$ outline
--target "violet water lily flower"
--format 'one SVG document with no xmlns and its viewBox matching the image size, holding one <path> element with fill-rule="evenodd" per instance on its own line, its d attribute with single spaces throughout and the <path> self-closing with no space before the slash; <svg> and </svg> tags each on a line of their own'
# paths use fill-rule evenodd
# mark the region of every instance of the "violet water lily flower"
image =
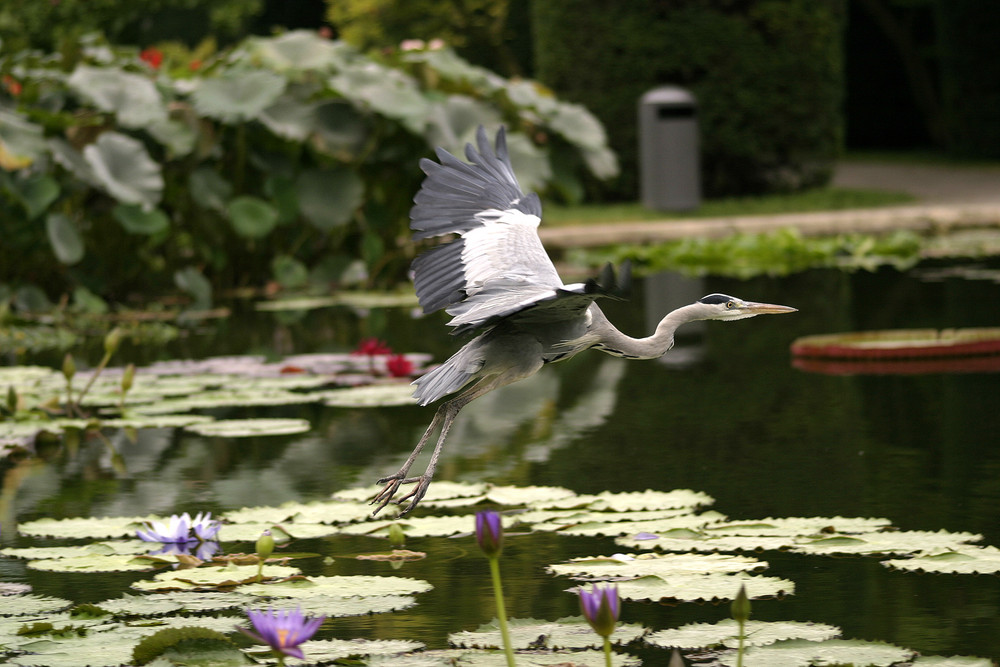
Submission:
<svg viewBox="0 0 1000 667">
<path fill-rule="evenodd" d="M 247 610 L 247 614 L 253 626 L 253 631 L 237 626 L 239 630 L 251 638 L 269 645 L 275 652 L 300 659 L 304 659 L 304 655 L 299 645 L 311 638 L 325 620 L 326 616 L 314 617 L 305 617 L 299 607 L 293 610 L 275 611 Z"/>
<path fill-rule="evenodd" d="M 602 588 L 595 584 L 590 593 L 582 588 L 578 589 L 582 613 L 595 632 L 604 638 L 608 638 L 613 632 L 619 615 L 620 605 L 617 585 L 608 585 Z"/>
<path fill-rule="evenodd" d="M 211 513 L 199 513 L 193 520 L 187 512 L 181 515 L 172 515 L 166 523 L 155 521 L 146 523 L 145 529 L 141 529 L 136 532 L 137 537 L 145 541 L 158 542 L 168 544 L 174 543 L 178 544 L 197 541 L 204 542 L 216 540 L 221 524 L 216 520 L 211 519 Z"/>
<path fill-rule="evenodd" d="M 502 550 L 503 532 L 500 513 L 490 510 L 477 513 L 475 517 L 476 537 L 477 543 L 488 558 L 497 558 Z"/>
</svg>

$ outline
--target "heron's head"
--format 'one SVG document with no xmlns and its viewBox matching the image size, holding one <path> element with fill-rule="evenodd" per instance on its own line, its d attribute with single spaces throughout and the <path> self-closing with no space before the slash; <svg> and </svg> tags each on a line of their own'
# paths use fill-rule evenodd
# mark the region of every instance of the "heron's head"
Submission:
<svg viewBox="0 0 1000 667">
<path fill-rule="evenodd" d="M 715 293 L 701 298 L 695 304 L 698 308 L 699 319 L 706 319 L 727 321 L 747 318 L 762 314 L 776 314 L 796 312 L 796 308 L 780 305 L 746 301 L 739 298 L 723 294 Z"/>
</svg>

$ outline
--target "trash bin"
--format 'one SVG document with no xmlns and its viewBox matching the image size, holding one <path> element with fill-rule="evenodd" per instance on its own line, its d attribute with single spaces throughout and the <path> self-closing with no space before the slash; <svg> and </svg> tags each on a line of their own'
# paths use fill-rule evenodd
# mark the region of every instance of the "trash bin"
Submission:
<svg viewBox="0 0 1000 667">
<path fill-rule="evenodd" d="M 700 204 L 701 196 L 698 130 L 695 98 L 689 91 L 673 86 L 663 86 L 649 91 L 640 98 L 639 113 L 640 194 L 643 205 L 651 209 L 676 211 L 696 209 Z"/>
</svg>

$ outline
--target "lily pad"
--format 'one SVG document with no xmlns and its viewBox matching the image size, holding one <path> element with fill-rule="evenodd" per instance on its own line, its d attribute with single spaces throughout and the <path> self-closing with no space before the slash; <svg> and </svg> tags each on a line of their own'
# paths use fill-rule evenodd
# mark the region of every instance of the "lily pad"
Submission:
<svg viewBox="0 0 1000 667">
<path fill-rule="evenodd" d="M 413 387 L 408 383 L 393 382 L 317 392 L 312 395 L 322 399 L 325 405 L 335 407 L 371 407 L 382 406 L 415 405 L 417 400 L 413 397 Z"/>
<path fill-rule="evenodd" d="M 331 618 L 339 617 L 362 616 L 372 614 L 393 612 L 409 608 L 416 604 L 416 600 L 413 596 L 389 594 L 391 595 L 350 596 L 317 595 L 312 597 L 297 599 L 296 606 L 302 609 L 303 613 L 308 616 L 314 616 L 323 615 Z"/>
<path fill-rule="evenodd" d="M 610 580 L 617 581 L 651 575 L 667 578 L 674 576 L 694 574 L 749 572 L 764 570 L 768 563 L 750 557 L 714 554 L 673 554 L 653 555 L 647 554 L 638 557 L 623 555 L 614 557 L 578 558 L 565 563 L 550 565 L 546 568 L 552 573 L 582 580 Z"/>
<path fill-rule="evenodd" d="M 514 649 L 541 648 L 566 648 L 577 649 L 602 646 L 602 638 L 596 634 L 585 619 L 581 616 L 561 618 L 555 621 L 548 621 L 532 619 L 509 619 L 508 623 L 511 643 Z M 482 625 L 474 631 L 465 631 L 449 634 L 448 639 L 450 645 L 461 647 L 492 648 L 502 648 L 503 642 L 498 623 L 495 619 L 492 623 Z M 610 640 L 616 644 L 624 644 L 632 641 L 643 635 L 645 629 L 642 625 L 618 623 Z"/>
<path fill-rule="evenodd" d="M 990 546 L 983 547 L 967 546 L 961 548 L 919 553 L 910 558 L 884 560 L 882 564 L 893 569 L 928 572 L 957 574 L 994 574 L 1000 572 L 1000 549 Z"/>
<path fill-rule="evenodd" d="M 0 609 L 0 616 L 31 616 L 43 614 L 49 614 L 69 608 L 72 604 L 69 600 L 54 597 L 41 595 L 17 595 L 15 596 L 4 596 L 5 603 Z"/>
<path fill-rule="evenodd" d="M 311 428 L 310 421 L 303 419 L 259 418 L 255 419 L 231 419 L 192 424 L 185 426 L 186 430 L 205 436 L 224 437 L 249 437 L 269 435 L 288 435 L 308 432 Z"/>
<path fill-rule="evenodd" d="M 420 642 L 401 640 L 370 640 L 361 638 L 348 640 L 335 639 L 331 640 L 314 640 L 305 642 L 300 645 L 309 662 L 327 663 L 348 658 L 354 656 L 393 656 L 423 648 L 424 644 Z"/>
<path fill-rule="evenodd" d="M 360 597 L 383 596 L 403 596 L 426 592 L 434 588 L 429 582 L 411 578 L 391 576 L 352 575 L 354 576 L 324 576 L 304 577 L 271 583 L 249 584 L 240 588 L 240 592 L 247 594 L 268 597 L 302 599 L 322 596 L 335 598 L 356 596 Z"/>
<path fill-rule="evenodd" d="M 187 592 L 174 591 L 166 593 L 156 593 L 144 595 L 132 595 L 125 593 L 119 598 L 101 601 L 97 606 L 119 616 L 128 616 L 149 617 L 181 612 L 205 612 L 248 607 L 256 601 L 254 597 L 234 592 L 219 593 L 209 591 Z"/>
<path fill-rule="evenodd" d="M 162 520 L 162 517 L 150 516 L 118 517 L 97 517 L 66 519 L 59 520 L 51 519 L 41 519 L 23 523 L 18 526 L 18 532 L 23 535 L 69 539 L 87 538 L 92 539 L 101 539 L 130 536 L 134 536 L 136 531 L 146 522 Z"/>
<path fill-rule="evenodd" d="M 251 522 L 264 523 L 279 523 L 292 522 L 291 531 L 299 523 L 331 524 L 344 523 L 364 520 L 370 517 L 372 507 L 366 502 L 339 500 L 320 501 L 309 503 L 285 503 L 279 506 L 264 506 L 243 508 L 224 513 L 222 518 L 237 523 Z"/>
<path fill-rule="evenodd" d="M 676 508 L 691 508 L 710 505 L 714 503 L 714 499 L 705 493 L 687 489 L 679 489 L 667 492 L 650 490 L 639 492 L 621 493 L 603 492 L 596 495 L 589 505 L 592 509 L 599 510 L 619 511 L 634 510 L 658 510 Z"/>
<path fill-rule="evenodd" d="M 954 533 L 943 531 L 892 531 L 859 533 L 851 535 L 837 535 L 797 541 L 793 551 L 815 555 L 840 554 L 872 555 L 881 554 L 905 554 L 949 549 L 955 551 L 960 550 L 970 542 L 981 540 L 981 535 L 963 532 Z"/>
<path fill-rule="evenodd" d="M 626 521 L 622 522 L 610 521 L 589 521 L 568 526 L 553 523 L 537 524 L 532 527 L 537 530 L 550 530 L 563 534 L 583 536 L 618 536 L 649 532 L 650 533 L 664 532 L 676 529 L 699 529 L 710 523 L 715 523 L 726 518 L 718 512 L 711 511 L 698 514 L 686 513 L 671 517 L 639 521 Z"/>
<path fill-rule="evenodd" d="M 384 662 L 374 659 L 368 660 L 368 667 L 504 667 L 508 665 L 504 652 L 499 650 L 450 649 L 430 651 L 409 655 L 393 657 Z M 518 667 L 566 667 L 568 663 L 574 667 L 604 667 L 606 658 L 603 650 L 588 649 L 582 651 L 576 650 L 554 651 L 517 651 L 515 656 Z M 611 664 L 615 667 L 636 667 L 641 664 L 640 660 L 632 656 L 613 652 L 611 656 Z"/>
<path fill-rule="evenodd" d="M 195 591 L 205 590 L 230 589 L 256 581 L 258 570 L 257 565 L 238 565 L 230 564 L 223 567 L 200 567 L 159 573 L 150 579 L 140 580 L 133 583 L 132 587 L 138 590 L 153 591 L 180 590 Z M 266 579 L 291 577 L 300 575 L 300 570 L 294 567 L 264 564 L 262 575 Z M 248 593 L 242 589 L 238 592 Z"/>
<path fill-rule="evenodd" d="M 780 536 L 806 537 L 813 535 L 819 536 L 837 533 L 865 533 L 877 531 L 889 527 L 892 523 L 886 518 L 837 517 L 790 517 L 743 521 L 727 521 L 706 528 L 706 535 Z"/>
<path fill-rule="evenodd" d="M 716 601 L 733 599 L 742 585 L 746 586 L 748 596 L 752 598 L 773 597 L 795 593 L 795 585 L 792 581 L 771 577 L 723 574 L 708 574 L 706 575 L 686 575 L 663 578 L 655 576 L 647 576 L 616 583 L 621 597 L 625 599 L 658 601 L 667 600 L 692 601 Z"/>
<path fill-rule="evenodd" d="M 370 535 L 387 537 L 392 526 L 397 524 L 402 527 L 405 534 L 409 537 L 429 537 L 434 536 L 445 537 L 467 533 L 471 533 L 474 529 L 474 520 L 472 516 L 430 516 L 400 519 L 376 520 L 344 526 L 339 529 L 340 534 L 361 535 Z M 508 516 L 501 516 L 504 527 L 510 527 L 515 521 L 514 517 Z"/>
<path fill-rule="evenodd" d="M 766 646 L 752 647 L 745 652 L 743 663 L 746 667 L 807 667 L 811 665 L 842 665 L 847 664 L 871 667 L 888 667 L 893 664 L 907 661 L 913 655 L 913 651 L 885 643 L 856 640 L 846 640 L 834 639 L 818 642 L 795 639 L 773 643 Z M 724 665 L 736 665 L 736 657 L 734 653 L 721 659 Z"/>
<path fill-rule="evenodd" d="M 738 647 L 739 625 L 733 619 L 725 619 L 717 623 L 693 623 L 676 628 L 654 632 L 644 637 L 644 641 L 654 646 L 666 648 L 701 649 L 723 645 L 731 648 Z M 745 625 L 745 646 L 760 646 L 790 639 L 803 639 L 811 641 L 823 641 L 840 635 L 840 629 L 831 625 L 814 623 L 786 622 L 767 622 L 750 620 Z"/>
</svg>

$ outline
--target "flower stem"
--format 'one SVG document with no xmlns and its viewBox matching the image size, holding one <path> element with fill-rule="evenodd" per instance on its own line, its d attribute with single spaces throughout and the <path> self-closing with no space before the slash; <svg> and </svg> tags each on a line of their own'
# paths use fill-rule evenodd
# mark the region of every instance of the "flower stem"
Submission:
<svg viewBox="0 0 1000 667">
<path fill-rule="evenodd" d="M 605 663 L 606 667 L 612 667 L 612 655 L 610 637 L 604 637 L 603 647 L 605 656 Z"/>
<path fill-rule="evenodd" d="M 502 589 L 498 558 L 492 556 L 489 560 L 491 575 L 497 608 L 497 614 L 508 667 L 515 667 L 514 655 L 509 634 Z"/>
<path fill-rule="evenodd" d="M 743 667 L 744 646 L 745 632 L 745 627 L 744 622 L 742 619 L 738 621 L 739 629 L 737 663 L 737 667 Z"/>
</svg>

